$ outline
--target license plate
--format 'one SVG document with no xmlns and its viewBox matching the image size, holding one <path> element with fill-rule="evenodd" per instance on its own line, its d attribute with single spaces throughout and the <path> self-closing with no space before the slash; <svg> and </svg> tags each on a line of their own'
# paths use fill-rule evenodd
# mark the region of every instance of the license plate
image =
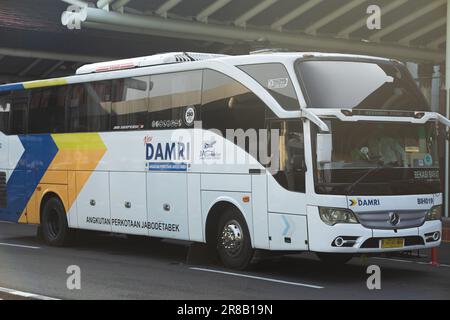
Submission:
<svg viewBox="0 0 450 320">
<path fill-rule="evenodd" d="M 405 239 L 401 238 L 391 238 L 387 239 L 381 239 L 380 243 L 380 247 L 384 249 L 385 248 L 402 248 L 404 247 Z"/>
</svg>

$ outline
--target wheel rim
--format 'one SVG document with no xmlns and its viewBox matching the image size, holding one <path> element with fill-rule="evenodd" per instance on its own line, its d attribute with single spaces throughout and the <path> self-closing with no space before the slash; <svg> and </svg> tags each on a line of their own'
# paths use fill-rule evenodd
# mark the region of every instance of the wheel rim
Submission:
<svg viewBox="0 0 450 320">
<path fill-rule="evenodd" d="M 57 237 L 60 231 L 60 224 L 58 212 L 55 210 L 51 210 L 48 216 L 48 218 L 47 223 L 49 236 L 53 239 Z"/>
<path fill-rule="evenodd" d="M 222 231 L 220 239 L 221 241 L 221 245 L 227 255 L 233 257 L 237 256 L 241 252 L 243 245 L 243 233 L 241 225 L 235 220 L 232 220 L 226 223 Z"/>
</svg>

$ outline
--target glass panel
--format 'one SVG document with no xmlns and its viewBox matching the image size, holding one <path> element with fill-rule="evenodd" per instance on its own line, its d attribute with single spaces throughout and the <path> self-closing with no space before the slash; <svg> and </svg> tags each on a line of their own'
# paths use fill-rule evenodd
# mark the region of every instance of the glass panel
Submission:
<svg viewBox="0 0 450 320">
<path fill-rule="evenodd" d="M 430 111 L 429 105 L 417 87 L 407 69 L 399 63 L 395 62 L 336 61 L 313 60 L 315 61 L 301 61 L 297 63 L 296 67 L 308 101 L 308 106 L 313 108 L 366 109 Z"/>
<path fill-rule="evenodd" d="M 11 110 L 10 115 L 11 113 L 10 124 L 10 134 L 15 135 L 21 134 L 25 134 L 27 130 L 27 120 L 28 100 L 28 96 L 29 92 L 25 91 L 17 91 L 13 93 L 13 101 L 11 106 Z"/>
<path fill-rule="evenodd" d="M 279 152 L 279 170 L 274 173 L 274 177 L 281 186 L 288 190 L 298 192 L 305 192 L 305 174 L 306 172 L 304 146 L 304 141 L 303 124 L 299 119 L 295 121 L 274 121 L 271 126 L 271 130 L 279 130 L 279 150 L 272 151 Z"/>
<path fill-rule="evenodd" d="M 151 76 L 152 87 L 150 93 L 150 106 L 149 115 L 150 127 L 156 129 L 166 129 L 186 127 L 193 127 L 194 121 L 198 119 L 199 114 L 198 107 L 201 103 L 202 71 L 190 71 L 188 72 L 183 72 L 157 75 Z"/>
<path fill-rule="evenodd" d="M 65 86 L 63 87 L 57 87 L 41 89 L 35 89 L 31 91 L 29 127 L 29 134 L 48 133 L 61 133 L 66 131 L 65 124 L 65 105 L 66 93 L 69 87 Z"/>
<path fill-rule="evenodd" d="M 207 129 L 219 129 L 225 137 L 225 129 L 241 129 L 246 130 L 250 128 L 257 129 L 265 128 L 265 118 L 268 111 L 266 106 L 259 98 L 238 82 L 218 72 L 210 70 L 205 70 L 203 83 L 202 108 L 202 119 L 203 127 Z"/>
<path fill-rule="evenodd" d="M 440 192 L 438 141 L 436 124 L 417 125 L 406 123 L 376 123 L 372 122 L 356 123 L 347 123 L 332 119 L 329 123 L 331 134 L 322 134 L 313 129 L 313 145 L 316 157 L 316 192 L 321 193 L 364 195 L 430 194 Z"/>
<path fill-rule="evenodd" d="M 284 109 L 289 110 L 299 110 L 300 106 L 292 82 L 286 69 L 282 63 L 267 63 L 265 64 L 242 65 L 239 68 L 248 74 L 253 78 L 267 90 Z"/>
<path fill-rule="evenodd" d="M 111 106 L 111 81 L 100 81 L 98 82 L 86 83 L 73 85 L 70 94 L 68 107 L 69 119 L 69 131 L 74 132 L 94 132 L 107 131 L 109 128 L 109 117 Z"/>
<path fill-rule="evenodd" d="M 8 134 L 9 130 L 9 120 L 11 108 L 11 94 L 7 93 L 8 94 L 2 93 L 0 96 L 0 132 L 5 133 L 3 134 Z"/>
<path fill-rule="evenodd" d="M 142 77 L 138 77 L 113 80 L 113 96 L 111 124 L 113 130 L 130 130 L 143 129 L 146 127 L 148 108 L 149 110 L 149 100 L 150 76 L 146 76 Z"/>
</svg>

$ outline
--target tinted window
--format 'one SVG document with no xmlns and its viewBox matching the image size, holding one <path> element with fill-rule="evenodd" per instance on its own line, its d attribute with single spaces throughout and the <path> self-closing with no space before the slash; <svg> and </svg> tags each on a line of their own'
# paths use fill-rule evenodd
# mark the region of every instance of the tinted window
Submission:
<svg viewBox="0 0 450 320">
<path fill-rule="evenodd" d="M 290 191 L 299 192 L 305 192 L 305 177 L 306 171 L 305 163 L 304 142 L 303 123 L 297 120 L 291 121 L 284 121 L 276 120 L 271 123 L 270 130 L 278 130 L 279 134 L 279 146 L 278 150 L 270 150 L 270 154 L 278 153 L 278 157 L 273 157 L 279 161 L 278 165 L 271 164 L 271 167 L 279 169 L 274 172 L 274 177 L 281 186 Z"/>
<path fill-rule="evenodd" d="M 14 135 L 26 133 L 27 123 L 28 99 L 28 91 L 17 91 L 13 93 L 13 100 L 11 108 L 10 117 L 10 134 Z"/>
<path fill-rule="evenodd" d="M 143 77 L 139 77 L 113 80 L 113 98 L 112 105 L 111 126 L 113 130 L 121 130 L 144 129 L 146 125 L 146 122 L 149 105 L 149 99 L 150 77 L 147 76 Z"/>
<path fill-rule="evenodd" d="M 280 63 L 269 63 L 265 64 L 257 64 L 240 66 L 239 68 L 245 72 L 253 78 L 266 89 L 283 108 L 287 110 L 299 110 L 300 106 L 292 82 L 284 65 Z"/>
<path fill-rule="evenodd" d="M 69 132 L 94 132 L 105 131 L 109 129 L 109 119 L 111 111 L 111 81 L 100 81 L 98 82 L 77 84 L 72 86 L 70 91 L 68 104 L 69 124 Z"/>
<path fill-rule="evenodd" d="M 399 63 L 393 62 L 338 61 L 318 61 L 302 61 L 297 63 L 297 69 L 303 85 L 309 106 L 316 108 L 342 108 L 400 110 L 429 110 L 428 104 L 412 79 L 407 69 Z"/>
<path fill-rule="evenodd" d="M 194 123 L 199 117 L 198 107 L 201 103 L 202 71 L 191 71 L 187 72 L 183 72 L 157 75 L 151 76 L 152 87 L 150 93 L 150 104 L 149 117 L 150 127 L 155 129 L 193 127 Z"/>
<path fill-rule="evenodd" d="M 31 92 L 31 96 L 29 114 L 30 114 L 29 121 L 29 134 L 46 133 L 58 133 L 65 132 L 65 104 L 66 94 L 68 87 L 64 86 L 65 87 L 57 87 L 40 89 L 36 89 Z"/>
<path fill-rule="evenodd" d="M 204 73 L 202 97 L 202 119 L 203 127 L 207 129 L 219 129 L 225 137 L 225 129 L 241 129 L 246 130 L 250 128 L 256 129 L 265 127 L 265 113 L 267 108 L 263 102 L 243 85 L 227 76 L 215 71 L 205 69 Z"/>
<path fill-rule="evenodd" d="M 9 121 L 11 106 L 11 94 L 5 94 L 3 93 L 0 97 L 0 132 L 5 133 L 3 134 L 8 134 L 9 130 Z"/>
</svg>

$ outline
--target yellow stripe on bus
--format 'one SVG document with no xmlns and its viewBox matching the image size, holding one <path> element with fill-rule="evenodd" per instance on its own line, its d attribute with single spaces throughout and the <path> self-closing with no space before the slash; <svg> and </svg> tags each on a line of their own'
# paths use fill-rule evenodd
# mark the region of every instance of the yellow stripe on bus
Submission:
<svg viewBox="0 0 450 320">
<path fill-rule="evenodd" d="M 68 134 L 52 134 L 52 137 L 59 150 L 75 149 L 84 150 L 90 149 L 101 150 L 106 150 L 106 147 L 98 133 L 70 133 Z"/>
<path fill-rule="evenodd" d="M 30 89 L 42 87 L 46 87 L 62 85 L 67 85 L 68 83 L 66 79 L 62 78 L 58 78 L 54 79 L 40 80 L 28 82 L 24 82 L 23 85 L 25 89 Z"/>
</svg>

